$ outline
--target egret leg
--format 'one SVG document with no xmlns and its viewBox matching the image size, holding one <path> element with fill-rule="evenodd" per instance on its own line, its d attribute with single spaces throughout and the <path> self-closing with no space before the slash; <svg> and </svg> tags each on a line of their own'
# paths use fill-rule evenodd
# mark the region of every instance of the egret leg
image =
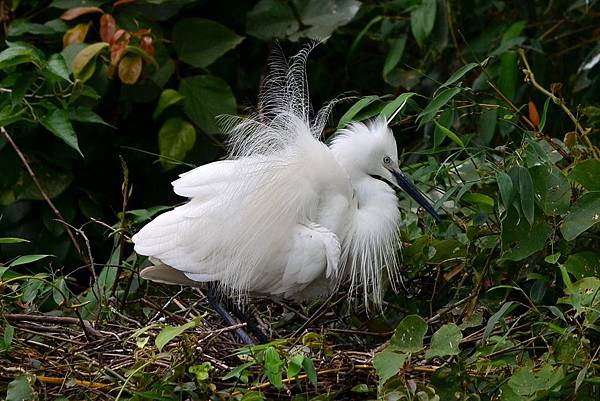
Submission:
<svg viewBox="0 0 600 401">
<path fill-rule="evenodd" d="M 208 291 L 207 295 L 208 301 L 214 311 L 218 313 L 222 317 L 226 325 L 232 326 L 238 323 L 234 319 L 221 301 L 224 296 L 219 289 L 216 283 L 210 282 L 208 285 Z M 255 345 L 255 343 L 243 329 L 239 328 L 235 330 L 235 332 L 239 339 L 243 344 L 250 345 Z"/>
<path fill-rule="evenodd" d="M 239 308 L 235 303 L 231 303 L 230 307 L 232 311 L 240 321 L 245 322 L 248 329 L 256 338 L 260 342 L 258 343 L 264 344 L 269 342 L 270 340 L 266 334 L 258 327 L 258 324 Z"/>
</svg>

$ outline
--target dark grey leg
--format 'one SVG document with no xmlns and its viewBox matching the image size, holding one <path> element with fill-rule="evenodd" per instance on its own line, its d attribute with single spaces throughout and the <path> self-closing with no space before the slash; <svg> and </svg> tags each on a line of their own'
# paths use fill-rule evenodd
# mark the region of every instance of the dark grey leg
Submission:
<svg viewBox="0 0 600 401">
<path fill-rule="evenodd" d="M 208 291 L 207 296 L 209 303 L 215 312 L 219 314 L 227 325 L 232 326 L 238 323 L 230 314 L 227 310 L 224 305 L 221 301 L 224 297 L 224 296 L 219 289 L 217 284 L 211 281 L 208 285 Z M 254 345 L 256 344 L 244 330 L 240 328 L 235 330 L 236 334 L 241 342 L 247 345 Z"/>
</svg>

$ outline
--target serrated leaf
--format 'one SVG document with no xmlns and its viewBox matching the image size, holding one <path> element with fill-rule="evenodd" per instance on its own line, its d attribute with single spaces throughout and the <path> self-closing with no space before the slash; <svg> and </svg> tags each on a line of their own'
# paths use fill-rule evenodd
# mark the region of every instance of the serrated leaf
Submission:
<svg viewBox="0 0 600 401">
<path fill-rule="evenodd" d="M 236 113 L 237 106 L 235 97 L 229 85 L 222 79 L 209 75 L 200 75 L 181 80 L 179 91 L 184 97 L 183 102 L 182 100 L 184 111 L 191 121 L 207 133 L 214 134 L 221 131 L 215 118 L 220 115 L 232 115 Z"/>
<path fill-rule="evenodd" d="M 178 326 L 170 326 L 164 327 L 161 331 L 157 336 L 155 340 L 155 344 L 160 353 L 165 345 L 189 329 L 198 326 L 201 320 L 201 317 L 196 317 L 196 318 L 182 325 Z"/>
<path fill-rule="evenodd" d="M 236 47 L 244 38 L 238 35 L 227 27 L 211 20 L 199 18 L 187 18 L 177 22 L 173 30 L 173 45 L 180 59 L 186 63 L 196 67 L 205 68 L 222 56 L 228 51 Z"/>
<path fill-rule="evenodd" d="M 83 155 L 79 148 L 77 136 L 69 119 L 68 111 L 61 109 L 55 109 L 57 108 L 49 110 L 47 114 L 40 118 L 40 122 L 44 127 L 66 143 L 69 146 L 74 149 L 83 157 Z"/>
<path fill-rule="evenodd" d="M 196 131 L 193 125 L 179 117 L 173 117 L 166 121 L 161 128 L 158 135 L 159 147 L 161 158 L 161 162 L 164 168 L 168 169 L 175 166 L 174 161 L 182 161 L 188 151 L 192 149 L 196 140 Z"/>
<path fill-rule="evenodd" d="M 155 109 L 153 115 L 153 119 L 157 119 L 163 111 L 172 105 L 177 103 L 184 98 L 180 93 L 173 89 L 165 89 L 161 94 L 157 105 Z"/>
<path fill-rule="evenodd" d="M 394 334 L 390 340 L 390 344 L 396 350 L 407 353 L 415 353 L 421 351 L 423 348 L 423 340 L 428 328 L 427 323 L 419 315 L 408 315 L 398 325 L 395 330 Z"/>
<path fill-rule="evenodd" d="M 589 192 L 582 195 L 571 208 L 570 212 L 566 216 L 560 228 L 563 235 L 566 240 L 569 241 L 573 240 L 593 226 L 600 222 L 600 192 Z"/>
<path fill-rule="evenodd" d="M 428 360 L 434 357 L 442 357 L 454 355 L 458 355 L 460 351 L 459 348 L 459 344 L 463 337 L 462 333 L 456 324 L 451 323 L 443 326 L 433 334 L 431 341 L 430 349 L 427 350 L 425 356 Z"/>
</svg>

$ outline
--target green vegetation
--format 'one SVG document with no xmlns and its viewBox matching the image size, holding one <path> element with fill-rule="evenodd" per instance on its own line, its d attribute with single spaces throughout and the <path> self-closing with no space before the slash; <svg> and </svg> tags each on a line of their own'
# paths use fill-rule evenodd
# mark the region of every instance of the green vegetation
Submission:
<svg viewBox="0 0 600 401">
<path fill-rule="evenodd" d="M 398 400 L 600 400 L 600 139 L 600 57 L 599 2 L 595 0 L 556 1 L 414 0 L 369 1 L 343 0 L 278 0 L 205 2 L 190 0 L 30 0 L 0 0 L 3 39 L 0 49 L 0 391 L 7 400 L 189 400 L 263 399 L 326 400 L 367 399 Z M 155 285 L 140 281 L 136 272 L 147 262 L 133 253 L 130 237 L 144 222 L 182 199 L 170 193 L 170 182 L 181 172 L 224 156 L 224 139 L 215 116 L 240 113 L 256 102 L 270 49 L 278 38 L 287 54 L 293 54 L 306 40 L 328 38 L 309 59 L 309 78 L 314 105 L 349 91 L 357 97 L 336 107 L 325 138 L 350 121 L 390 113 L 406 101 L 406 107 L 393 123 L 404 169 L 446 215 L 442 223 L 428 226 L 402 194 L 403 288 L 388 291 L 382 312 L 348 304 L 343 291 L 333 296 L 326 307 L 258 299 L 248 306 L 274 340 L 270 344 L 241 348 L 232 333 L 209 308 L 202 290 Z"/>
</svg>

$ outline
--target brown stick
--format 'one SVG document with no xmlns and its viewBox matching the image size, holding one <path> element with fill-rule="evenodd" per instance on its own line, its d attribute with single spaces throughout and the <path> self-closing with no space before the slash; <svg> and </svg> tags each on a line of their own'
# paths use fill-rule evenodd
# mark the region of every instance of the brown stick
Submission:
<svg viewBox="0 0 600 401">
<path fill-rule="evenodd" d="M 82 325 L 86 335 L 89 335 L 96 338 L 100 338 L 105 337 L 100 332 L 93 328 L 91 324 L 87 321 L 79 318 L 70 317 L 39 315 L 19 314 L 2 314 L 3 317 L 10 321 L 25 321 L 47 323 L 67 325 Z"/>
<path fill-rule="evenodd" d="M 56 216 L 61 221 L 66 221 L 60 211 L 58 210 L 42 187 L 26 158 L 4 127 L 0 127 L 0 131 L 17 154 L 38 190 L 41 195 Z M 67 233 L 77 252 L 85 263 L 89 263 L 86 256 L 83 252 L 75 236 L 69 227 L 65 227 Z"/>
</svg>

